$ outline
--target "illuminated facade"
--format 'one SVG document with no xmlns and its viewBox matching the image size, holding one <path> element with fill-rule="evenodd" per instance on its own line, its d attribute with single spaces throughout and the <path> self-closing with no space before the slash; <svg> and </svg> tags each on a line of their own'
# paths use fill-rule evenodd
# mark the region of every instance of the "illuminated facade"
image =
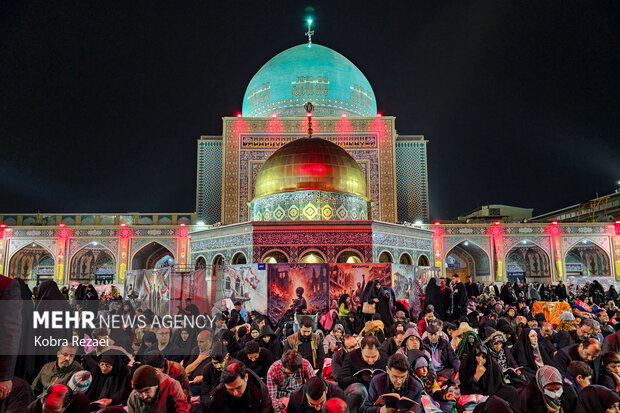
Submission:
<svg viewBox="0 0 620 413">
<path fill-rule="evenodd" d="M 484 283 L 521 279 L 547 281 L 583 281 L 595 278 L 606 284 L 620 279 L 620 224 L 502 224 L 428 224 L 427 142 L 422 135 L 398 135 L 395 117 L 379 115 L 374 93 L 367 79 L 347 58 L 324 46 L 303 44 L 284 51 L 265 64 L 251 80 L 244 97 L 242 114 L 223 118 L 222 135 L 201 137 L 198 141 L 196 212 L 181 214 L 0 214 L 0 273 L 25 279 L 32 285 L 41 279 L 52 278 L 62 285 L 71 282 L 123 283 L 125 271 L 175 264 L 178 269 L 224 264 L 296 262 L 329 262 L 352 263 L 385 262 L 439 267 L 444 275 L 470 275 Z M 305 104 L 311 103 L 314 108 L 309 117 Z"/>
</svg>

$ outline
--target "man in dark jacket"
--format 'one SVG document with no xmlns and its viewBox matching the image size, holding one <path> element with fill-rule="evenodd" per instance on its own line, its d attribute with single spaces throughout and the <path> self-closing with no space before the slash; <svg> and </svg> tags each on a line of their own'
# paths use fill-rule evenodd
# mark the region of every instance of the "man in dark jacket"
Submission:
<svg viewBox="0 0 620 413">
<path fill-rule="evenodd" d="M 246 322 L 245 321 L 241 315 L 242 305 L 240 301 L 235 301 L 234 305 L 234 309 L 231 311 L 231 315 L 230 319 L 227 324 L 228 328 L 232 330 L 235 326 L 242 325 Z"/>
<path fill-rule="evenodd" d="M 598 380 L 600 365 L 599 357 L 601 352 L 601 345 L 598 340 L 591 338 L 586 340 L 581 343 L 558 350 L 552 361 L 552 365 L 557 368 L 561 375 L 566 374 L 568 366 L 571 361 L 582 361 L 588 364 L 592 368 L 594 375 L 593 373 L 592 381 L 596 383 Z"/>
<path fill-rule="evenodd" d="M 334 398 L 344 398 L 344 392 L 336 384 L 327 382 L 319 377 L 316 376 L 309 379 L 304 385 L 294 392 L 291 395 L 287 409 L 287 413 L 315 413 L 323 409 L 327 400 Z"/>
<path fill-rule="evenodd" d="M 253 371 L 256 375 L 262 379 L 266 378 L 269 367 L 273 364 L 274 360 L 270 351 L 264 348 L 260 348 L 258 342 L 252 340 L 246 343 L 244 349 L 238 352 L 235 358 L 239 360 L 249 369 Z"/>
<path fill-rule="evenodd" d="M 202 406 L 206 407 L 210 401 L 211 397 L 210 395 L 212 390 L 219 384 L 222 370 L 229 359 L 229 355 L 224 345 L 220 342 L 216 342 L 211 349 L 211 362 L 206 365 L 203 370 L 200 396 Z"/>
<path fill-rule="evenodd" d="M 457 273 L 452 276 L 452 299 L 453 319 L 457 319 L 461 316 L 466 314 L 466 309 L 468 300 L 467 295 L 467 291 L 465 285 L 460 281 L 460 277 Z"/>
<path fill-rule="evenodd" d="M 388 358 L 387 354 L 379 349 L 379 342 L 374 336 L 369 336 L 362 339 L 360 348 L 352 351 L 345 356 L 341 370 L 337 380 L 341 388 L 346 389 L 351 383 L 362 383 L 367 389 L 374 374 L 364 373 L 357 374 L 366 369 L 373 370 L 384 370 L 387 365 Z"/>
<path fill-rule="evenodd" d="M 313 320 L 307 316 L 303 316 L 300 320 L 300 329 L 298 332 L 288 336 L 284 346 L 284 350 L 285 352 L 290 349 L 294 350 L 301 354 L 303 358 L 309 361 L 315 370 L 322 371 L 325 354 L 323 343 L 321 337 L 317 334 L 312 332 L 314 324 Z"/>
<path fill-rule="evenodd" d="M 477 284 L 473 283 L 471 278 L 472 277 L 468 275 L 466 278 L 466 283 L 465 285 L 468 297 L 468 299 L 474 299 L 480 294 L 479 291 Z"/>
<path fill-rule="evenodd" d="M 427 330 L 428 335 L 423 341 L 425 348 L 431 355 L 432 366 L 437 373 L 437 375 L 451 380 L 459 370 L 460 366 L 460 361 L 449 342 L 440 336 L 441 333 L 436 325 L 432 324 Z"/>
<path fill-rule="evenodd" d="M 267 387 L 251 370 L 247 370 L 244 364 L 238 360 L 232 359 L 227 363 L 222 372 L 221 383 L 211 393 L 212 397 L 207 409 L 210 413 L 244 413 L 248 412 L 257 413 L 272 413 L 273 409 L 272 402 L 268 392 Z"/>
<path fill-rule="evenodd" d="M 332 374 L 332 378 L 337 379 L 338 378 L 342 367 L 345 356 L 352 351 L 360 347 L 359 346 L 355 337 L 349 334 L 345 334 L 343 342 L 343 347 L 333 353 L 331 366 Z"/>
<path fill-rule="evenodd" d="M 402 397 L 406 397 L 420 404 L 421 405 L 422 386 L 419 381 L 409 376 L 408 372 L 409 368 L 407 358 L 403 355 L 399 353 L 392 355 L 387 364 L 387 372 L 375 376 L 372 380 L 370 384 L 369 394 L 364 406 L 364 413 L 379 413 L 388 410 L 375 405 L 380 396 L 389 393 L 397 393 Z"/>
</svg>

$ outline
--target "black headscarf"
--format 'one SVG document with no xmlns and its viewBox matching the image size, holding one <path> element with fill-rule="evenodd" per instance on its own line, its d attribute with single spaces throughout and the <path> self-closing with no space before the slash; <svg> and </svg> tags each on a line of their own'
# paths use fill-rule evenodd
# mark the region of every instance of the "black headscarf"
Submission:
<svg viewBox="0 0 620 413">
<path fill-rule="evenodd" d="M 481 344 L 476 344 L 463 361 L 459 370 L 459 376 L 461 379 L 461 394 L 480 394 L 489 396 L 495 394 L 500 388 L 504 384 L 502 372 L 499 366 L 490 355 L 487 347 Z M 481 353 L 487 354 L 485 365 L 486 370 L 474 388 L 473 384 L 474 382 L 473 378 L 476 372 L 478 362 L 475 357 Z"/>
<path fill-rule="evenodd" d="M 222 338 L 221 336 L 222 343 L 225 339 L 227 343 L 228 344 L 225 344 L 230 354 L 235 354 L 241 349 L 239 346 L 234 333 L 230 330 L 224 330 L 222 333 Z"/>
<path fill-rule="evenodd" d="M 42 313 L 55 311 L 72 312 L 71 306 L 59 289 L 55 281 L 51 280 L 47 280 L 39 285 L 37 296 L 37 300 L 34 305 L 37 312 Z M 39 327 L 37 330 L 37 336 L 54 338 L 60 342 L 64 340 L 72 341 L 73 332 L 71 328 L 66 328 L 60 329 Z M 50 361 L 55 361 L 57 357 L 54 349 L 43 352 L 35 356 L 36 360 L 36 366 L 40 368 L 46 363 Z"/>
<path fill-rule="evenodd" d="M 438 317 L 445 320 L 445 308 L 444 308 L 442 292 L 440 286 L 438 286 L 435 278 L 431 278 L 428 283 L 426 287 L 425 294 L 425 303 L 428 307 L 429 304 L 433 305 Z"/>
<path fill-rule="evenodd" d="M 592 385 L 583 389 L 579 394 L 579 398 L 581 402 L 582 411 L 590 413 L 603 413 L 617 402 L 620 402 L 620 396 L 608 388 L 598 385 Z"/>
<path fill-rule="evenodd" d="M 85 394 L 91 402 L 104 398 L 112 399 L 111 405 L 120 404 L 126 404 L 128 397 L 131 392 L 131 375 L 126 363 L 126 358 L 124 354 L 116 350 L 107 350 L 99 356 L 99 362 L 106 362 L 112 365 L 112 371 L 104 375 L 98 365 L 91 373 L 93 378 L 91 384 Z"/>
<path fill-rule="evenodd" d="M 534 331 L 529 328 L 524 328 L 518 338 L 512 349 L 512 353 L 518 365 L 528 370 L 533 374 L 538 368 L 535 361 L 534 351 L 530 342 L 529 335 L 530 331 Z M 541 355 L 541 361 L 546 365 L 551 365 L 552 361 L 546 351 L 540 346 L 540 338 L 539 336 L 538 348 Z"/>
<path fill-rule="evenodd" d="M 145 332 L 142 337 L 142 341 L 137 353 L 137 354 L 142 355 L 146 354 L 147 350 L 148 347 L 153 344 L 157 343 L 157 341 L 155 333 L 148 331 L 150 332 Z M 150 343 L 152 344 L 147 345 L 146 342 Z"/>
<path fill-rule="evenodd" d="M 35 368 L 34 358 L 32 356 L 35 352 L 33 322 L 33 316 L 34 304 L 32 298 L 32 292 L 22 278 L 16 278 L 20 287 L 22 303 L 22 324 L 20 344 L 21 354 L 17 357 L 17 361 L 14 373 L 15 376 L 23 379 L 30 383 L 34 380 L 38 372 Z"/>
</svg>

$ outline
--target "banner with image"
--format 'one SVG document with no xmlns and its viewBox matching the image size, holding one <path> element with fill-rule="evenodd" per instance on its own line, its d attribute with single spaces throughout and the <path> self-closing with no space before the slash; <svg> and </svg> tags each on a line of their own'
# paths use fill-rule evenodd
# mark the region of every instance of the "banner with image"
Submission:
<svg viewBox="0 0 620 413">
<path fill-rule="evenodd" d="M 240 300 L 244 309 L 249 312 L 257 311 L 263 314 L 267 314 L 267 297 L 268 293 L 267 278 L 267 264 L 259 263 L 260 264 L 227 265 L 222 267 L 221 271 L 218 275 L 223 272 L 225 283 L 222 296 L 217 296 L 217 300 L 228 299 L 233 303 Z"/>
<path fill-rule="evenodd" d="M 125 287 L 126 297 L 131 301 L 135 308 L 140 308 L 143 310 L 150 309 L 155 315 L 162 316 L 170 314 L 170 290 L 169 286 L 171 268 L 169 267 L 152 270 L 141 270 L 127 271 L 125 275 Z"/>
<path fill-rule="evenodd" d="M 329 290 L 329 264 L 290 264 L 270 264 L 267 271 L 268 277 L 268 316 L 276 322 L 289 308 L 295 312 L 300 313 L 304 307 L 312 314 L 326 312 L 328 308 Z"/>
<path fill-rule="evenodd" d="M 364 288 L 367 282 L 379 279 L 384 287 L 392 287 L 391 270 L 391 264 L 342 264 L 330 264 L 329 277 L 329 296 L 330 308 L 338 308 L 338 301 L 343 294 L 348 294 L 355 309 L 361 304 Z"/>
</svg>

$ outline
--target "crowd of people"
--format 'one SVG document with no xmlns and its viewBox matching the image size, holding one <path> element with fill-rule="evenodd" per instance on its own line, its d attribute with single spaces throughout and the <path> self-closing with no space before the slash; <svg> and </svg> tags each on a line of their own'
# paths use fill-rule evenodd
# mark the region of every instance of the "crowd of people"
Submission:
<svg viewBox="0 0 620 413">
<path fill-rule="evenodd" d="M 128 412 L 298 413 L 322 411 L 332 413 L 460 412 L 519 413 L 620 413 L 620 310 L 616 307 L 618 296 L 612 285 L 607 291 L 597 282 L 577 286 L 512 283 L 484 285 L 455 277 L 428 280 L 421 297 L 404 303 L 394 299 L 393 291 L 376 280 L 368 281 L 358 307 L 345 293 L 336 306 L 319 314 L 307 314 L 306 305 L 292 307 L 277 321 L 263 314 L 246 311 L 238 300 L 231 311 L 218 312 L 209 328 L 128 327 L 75 330 L 62 333 L 95 339 L 96 347 L 62 345 L 53 356 L 30 354 L 0 356 L 0 412 Z M 118 296 L 95 300 L 92 286 L 78 288 L 81 300 L 71 300 L 52 280 L 43 282 L 34 295 L 22 281 L 0 276 L 0 300 L 22 300 L 21 311 L 0 314 L 3 335 L 24 344 L 33 332 L 27 324 L 29 312 L 49 309 L 48 302 L 64 303 L 66 310 L 101 311 L 128 316 L 141 315 L 152 321 L 154 313 Z M 577 303 L 589 313 L 565 311 L 555 324 L 541 312 L 534 314 L 531 308 L 540 301 Z M 180 312 L 195 317 L 199 311 L 188 297 Z"/>
</svg>

